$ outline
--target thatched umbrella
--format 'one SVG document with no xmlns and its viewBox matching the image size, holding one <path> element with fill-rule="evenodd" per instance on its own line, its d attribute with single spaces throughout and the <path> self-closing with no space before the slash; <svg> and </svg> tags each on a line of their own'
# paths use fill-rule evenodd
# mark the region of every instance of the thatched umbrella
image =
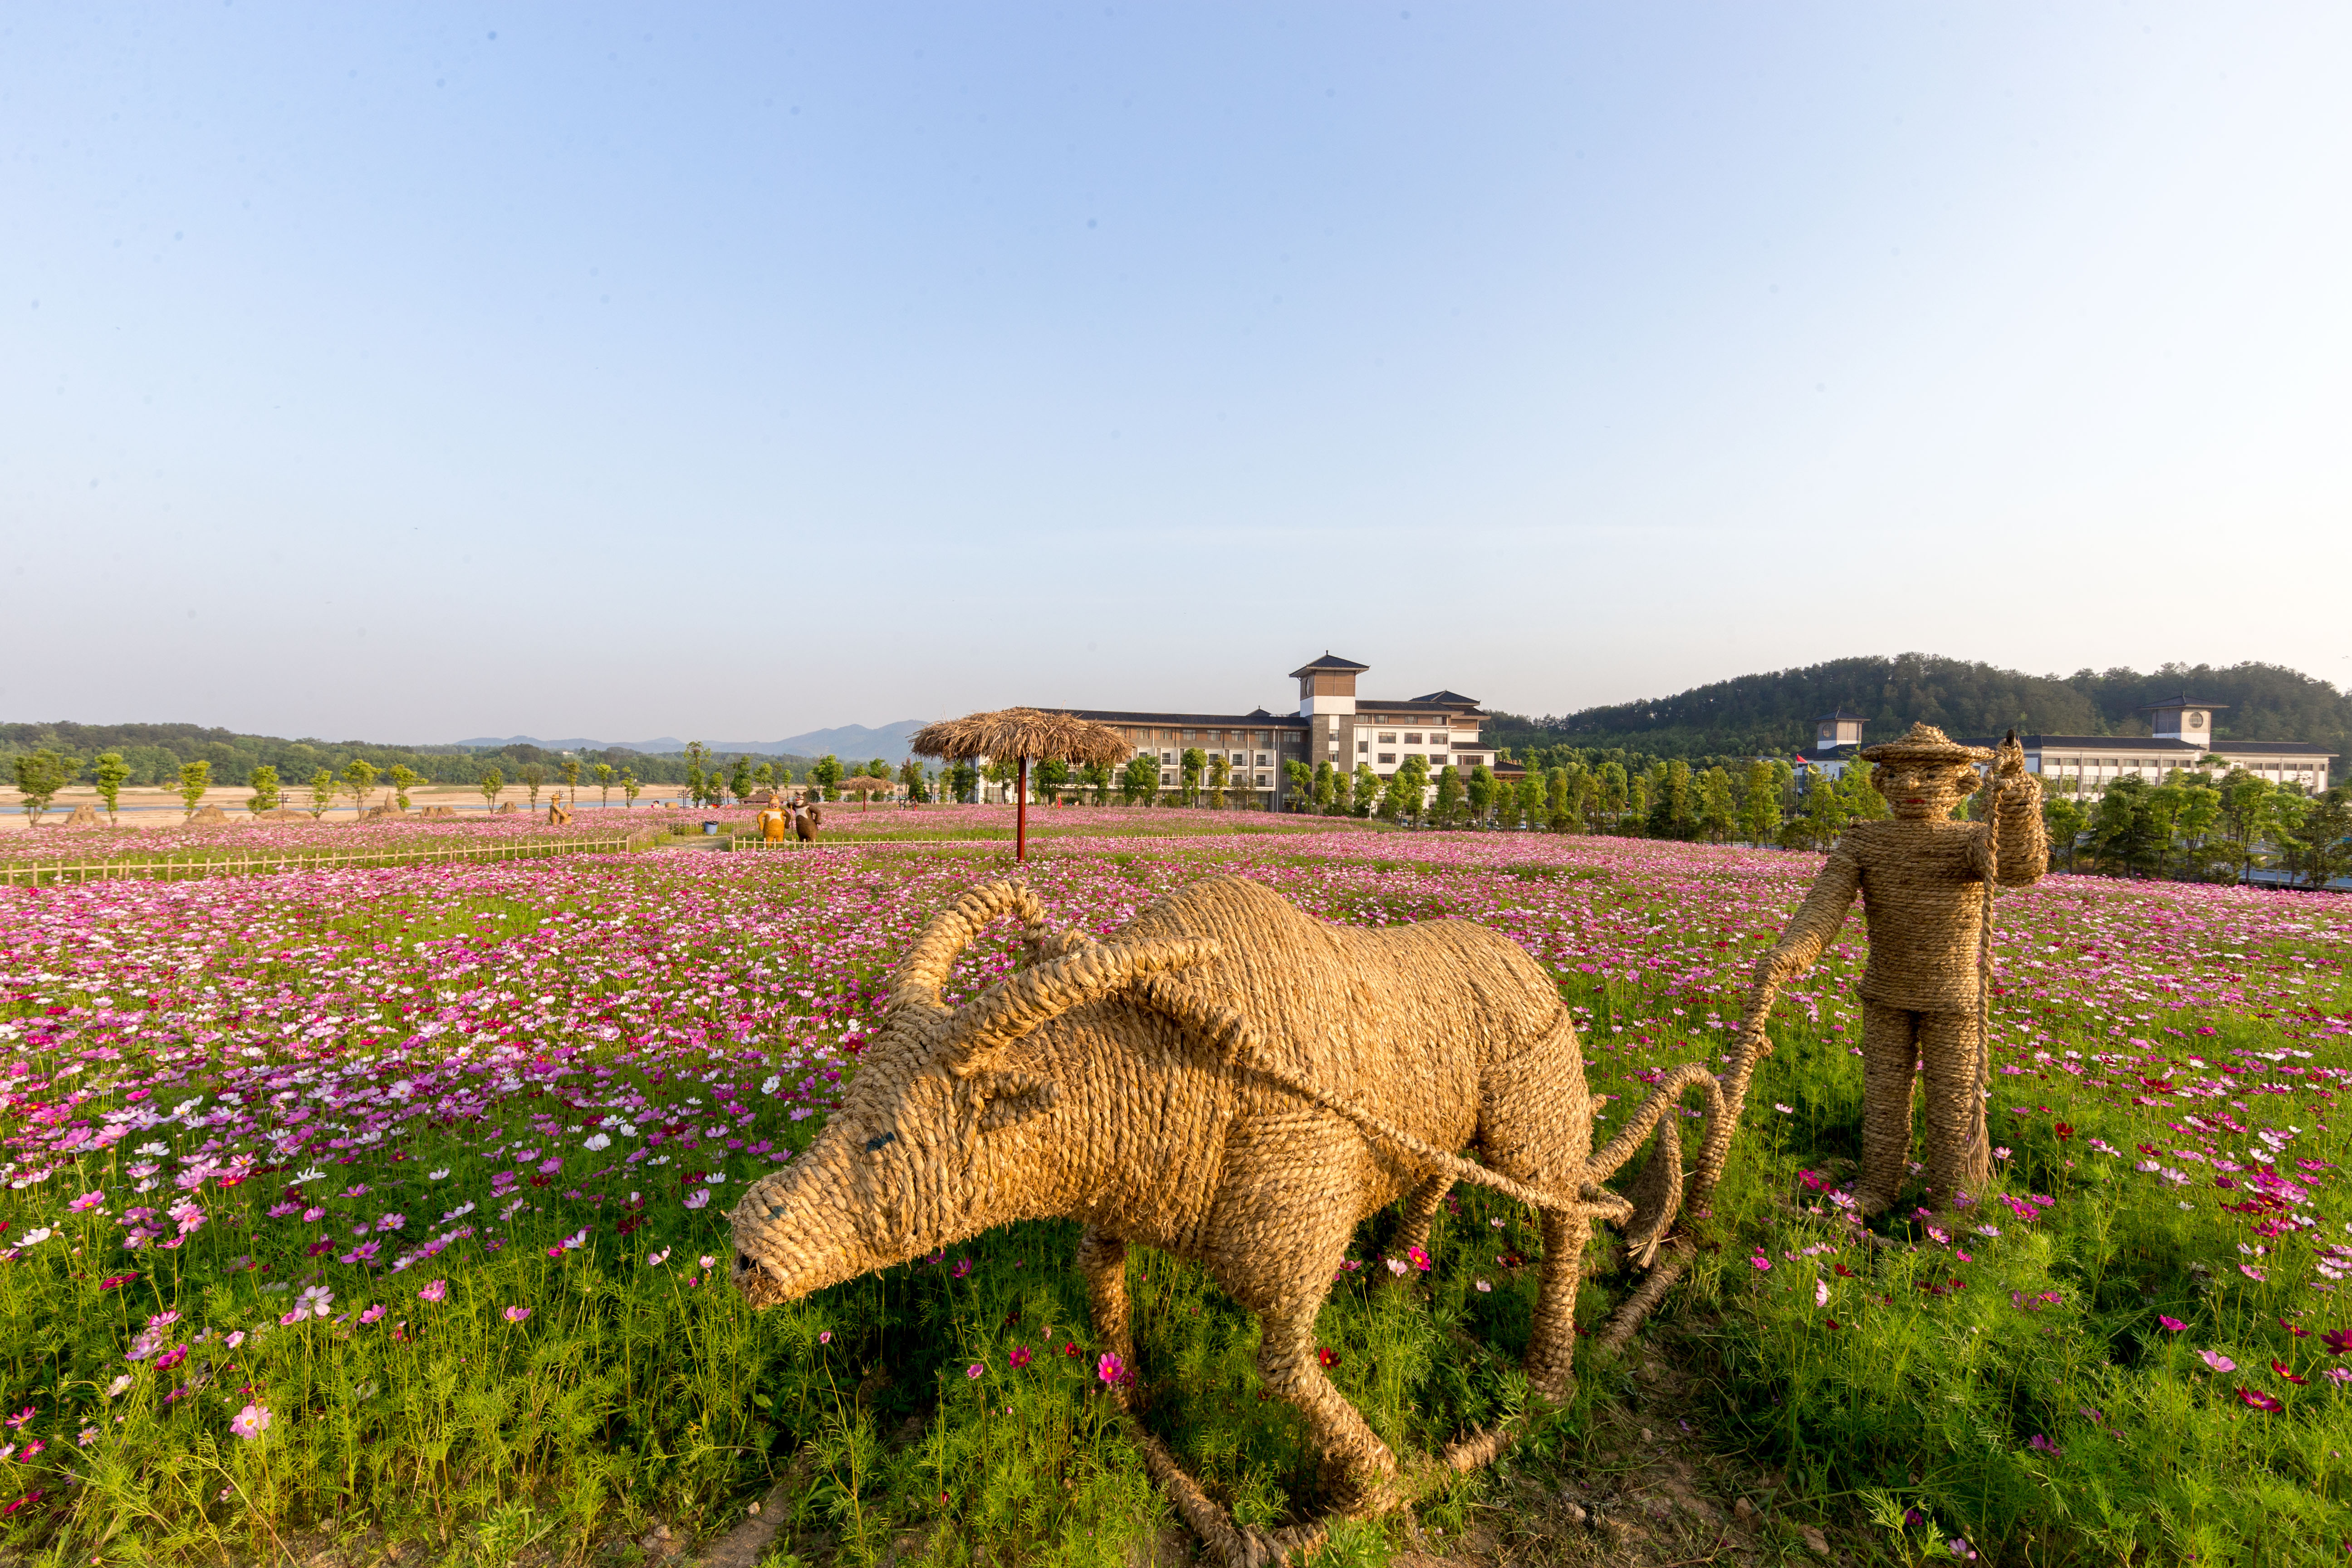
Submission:
<svg viewBox="0 0 2352 1568">
<path fill-rule="evenodd" d="M 898 786 L 894 781 L 887 778 L 860 774 L 843 779 L 835 787 L 844 795 L 856 794 L 866 796 L 865 809 L 870 809 L 870 797 L 877 794 L 887 794 Z"/>
<path fill-rule="evenodd" d="M 919 731 L 908 743 L 913 753 L 948 760 L 1017 757 L 1019 784 L 1016 799 L 1016 860 L 1025 860 L 1025 808 L 1030 759 L 1052 757 L 1076 763 L 1110 765 L 1126 760 L 1133 747 L 1114 729 L 1065 713 L 1017 707 L 934 723 Z"/>
</svg>

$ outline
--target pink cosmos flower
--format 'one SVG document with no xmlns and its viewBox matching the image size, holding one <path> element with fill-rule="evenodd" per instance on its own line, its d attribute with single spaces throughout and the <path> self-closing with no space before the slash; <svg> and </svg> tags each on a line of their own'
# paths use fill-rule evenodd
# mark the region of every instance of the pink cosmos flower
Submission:
<svg viewBox="0 0 2352 1568">
<path fill-rule="evenodd" d="M 2281 1401 L 2266 1393 L 2240 1386 L 2235 1391 L 2242 1403 L 2252 1408 L 2269 1414 L 2277 1414 L 2284 1409 Z"/>
<path fill-rule="evenodd" d="M 2200 1359 L 2214 1371 L 2226 1373 L 2236 1370 L 2236 1363 L 2228 1356 L 2209 1349 L 2200 1352 Z"/>
<path fill-rule="evenodd" d="M 984 1369 L 982 1363 L 973 1363 L 967 1367 L 967 1378 L 971 1379 L 977 1379 L 982 1376 Z"/>
<path fill-rule="evenodd" d="M 232 1432 L 242 1439 L 257 1439 L 271 1425 L 272 1415 L 267 1408 L 248 1402 L 230 1422 Z"/>
<path fill-rule="evenodd" d="M 503 1316 L 506 1321 L 519 1324 L 526 1321 L 531 1314 L 533 1309 L 517 1305 L 509 1305 L 503 1310 Z"/>
<path fill-rule="evenodd" d="M 2029 1447 L 2035 1451 L 2057 1458 L 2062 1452 L 2060 1446 L 2042 1434 L 2036 1433 L 2029 1440 Z"/>
<path fill-rule="evenodd" d="M 358 1321 L 362 1324 L 373 1324 L 387 1314 L 388 1308 L 382 1304 L 373 1304 L 362 1310 L 359 1315 Z"/>
<path fill-rule="evenodd" d="M 2159 1314 L 2158 1320 L 2162 1328 L 2170 1332 L 2183 1332 L 2189 1325 L 2184 1321 L 2168 1315 Z"/>
<path fill-rule="evenodd" d="M 1130 1374 L 1121 1358 L 1112 1352 L 1103 1352 L 1097 1359 L 1097 1378 L 1107 1385 L 1115 1386 L 1128 1381 Z"/>
<path fill-rule="evenodd" d="M 446 1300 L 447 1292 L 446 1279 L 436 1279 L 417 1291 L 418 1299 L 429 1304 L 438 1304 Z"/>
<path fill-rule="evenodd" d="M 1014 1348 L 1009 1354 L 1008 1359 L 1011 1367 L 1015 1370 L 1026 1369 L 1032 1363 L 1033 1357 L 1030 1349 L 1024 1345 Z"/>
</svg>

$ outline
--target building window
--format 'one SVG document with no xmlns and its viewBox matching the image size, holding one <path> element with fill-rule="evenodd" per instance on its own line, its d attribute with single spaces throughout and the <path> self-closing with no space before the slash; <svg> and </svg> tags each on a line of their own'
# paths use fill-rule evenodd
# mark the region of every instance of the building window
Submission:
<svg viewBox="0 0 2352 1568">
<path fill-rule="evenodd" d="M 1173 773 L 1162 772 L 1160 782 L 1162 787 L 1171 787 L 1175 784 Z"/>
<path fill-rule="evenodd" d="M 1181 740 L 1184 744 L 1191 744 L 1194 741 L 1195 735 L 1193 731 L 1188 729 L 1181 731 Z"/>
<path fill-rule="evenodd" d="M 1397 759 L 1395 753 L 1390 752 L 1381 752 L 1377 755 L 1376 762 L 1381 764 L 1394 764 Z"/>
<path fill-rule="evenodd" d="M 1257 788 L 1263 790 L 1270 787 L 1270 778 L 1268 774 L 1259 773 L 1255 780 Z"/>
<path fill-rule="evenodd" d="M 1273 743 L 1271 732 L 1262 731 L 1257 732 L 1255 743 L 1258 747 L 1268 747 Z"/>
<path fill-rule="evenodd" d="M 1358 745 L 1359 755 L 1367 754 L 1370 750 L 1369 742 L 1359 741 Z"/>
<path fill-rule="evenodd" d="M 1269 757 L 1267 753 L 1261 752 L 1256 754 L 1255 765 L 1262 768 L 1269 765 Z"/>
<path fill-rule="evenodd" d="M 1393 732 L 1381 732 L 1377 738 L 1381 744 L 1397 744 L 1397 734 Z"/>
<path fill-rule="evenodd" d="M 1417 745 L 1422 743 L 1422 735 L 1418 732 L 1408 732 L 1402 737 L 1405 743 Z"/>
<path fill-rule="evenodd" d="M 1172 752 L 1163 751 L 1160 754 L 1160 760 L 1162 764 L 1173 764 L 1175 758 Z"/>
</svg>

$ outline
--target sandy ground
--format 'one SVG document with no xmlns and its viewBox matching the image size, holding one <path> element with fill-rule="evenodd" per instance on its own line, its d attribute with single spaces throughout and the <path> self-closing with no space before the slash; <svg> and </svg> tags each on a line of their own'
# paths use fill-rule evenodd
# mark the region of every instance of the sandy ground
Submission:
<svg viewBox="0 0 2352 1568">
<path fill-rule="evenodd" d="M 126 828 L 177 827 L 184 821 L 185 810 L 176 791 L 160 786 L 125 787 L 121 793 L 118 826 Z M 464 818 L 478 818 L 486 813 L 480 790 L 464 785 L 424 785 L 410 790 L 409 800 L 414 812 L 434 805 L 454 806 Z M 91 804 L 103 816 L 104 807 L 91 786 L 79 785 L 60 792 L 41 819 L 42 830 L 56 830 L 81 803 Z M 201 804 L 220 807 L 235 821 L 248 821 L 249 787 L 218 786 L 208 791 Z M 17 791 L 0 788 L 0 833 L 21 833 L 31 829 Z M 679 785 L 644 787 L 635 808 L 637 813 L 658 807 L 659 802 L 679 803 L 682 793 Z M 602 816 L 601 791 L 583 785 L 576 794 L 582 821 Z M 310 797 L 307 786 L 281 791 L 281 805 L 306 813 Z M 519 812 L 530 808 L 530 791 L 511 785 L 499 792 L 499 803 L 512 802 Z M 347 795 L 322 820 L 350 822 L 359 814 Z M 610 811 L 617 817 L 624 813 L 625 800 L 616 787 L 611 793 Z M 371 794 L 370 805 L 389 800 L 389 792 L 380 786 Z M 542 785 L 538 803 L 542 811 L 555 790 Z"/>
</svg>

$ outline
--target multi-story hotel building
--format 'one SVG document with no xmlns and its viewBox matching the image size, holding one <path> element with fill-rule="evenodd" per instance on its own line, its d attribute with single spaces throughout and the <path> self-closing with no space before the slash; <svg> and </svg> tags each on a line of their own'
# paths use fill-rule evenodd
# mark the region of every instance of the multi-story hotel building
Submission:
<svg viewBox="0 0 2352 1568">
<path fill-rule="evenodd" d="M 1450 765 L 1467 772 L 1496 758 L 1480 736 L 1484 716 L 1475 700 L 1444 689 L 1405 700 L 1359 697 L 1356 681 L 1370 667 L 1326 654 L 1290 674 L 1299 683 L 1297 712 L 1277 714 L 1260 708 L 1244 714 L 1188 713 L 1054 709 L 1121 731 L 1139 755 L 1154 758 L 1163 791 L 1180 788 L 1182 753 L 1190 748 L 1226 758 L 1230 773 L 1227 793 L 1260 809 L 1283 810 L 1292 805 L 1286 763 L 1323 763 L 1351 773 L 1362 763 L 1385 780 L 1411 755 L 1423 756 L 1433 773 Z"/>
<path fill-rule="evenodd" d="M 2294 786 L 2315 795 L 2327 789 L 2334 754 L 2305 742 L 2216 741 L 2212 731 L 2212 716 L 2226 706 L 2182 695 L 2138 709 L 2149 717 L 2152 734 L 2142 736 L 2020 735 L 2028 772 L 2043 776 L 2045 788 L 2082 798 L 2095 798 L 2115 781 L 2130 775 L 2158 784 L 2173 770 L 2211 763 L 2221 769 L 2242 768 L 2274 784 Z M 1864 720 L 1841 709 L 1817 717 L 1815 748 L 1802 761 L 1834 777 L 1862 749 Z M 1965 743 L 1988 747 L 1998 745 L 2000 737 L 1970 737 Z"/>
</svg>

